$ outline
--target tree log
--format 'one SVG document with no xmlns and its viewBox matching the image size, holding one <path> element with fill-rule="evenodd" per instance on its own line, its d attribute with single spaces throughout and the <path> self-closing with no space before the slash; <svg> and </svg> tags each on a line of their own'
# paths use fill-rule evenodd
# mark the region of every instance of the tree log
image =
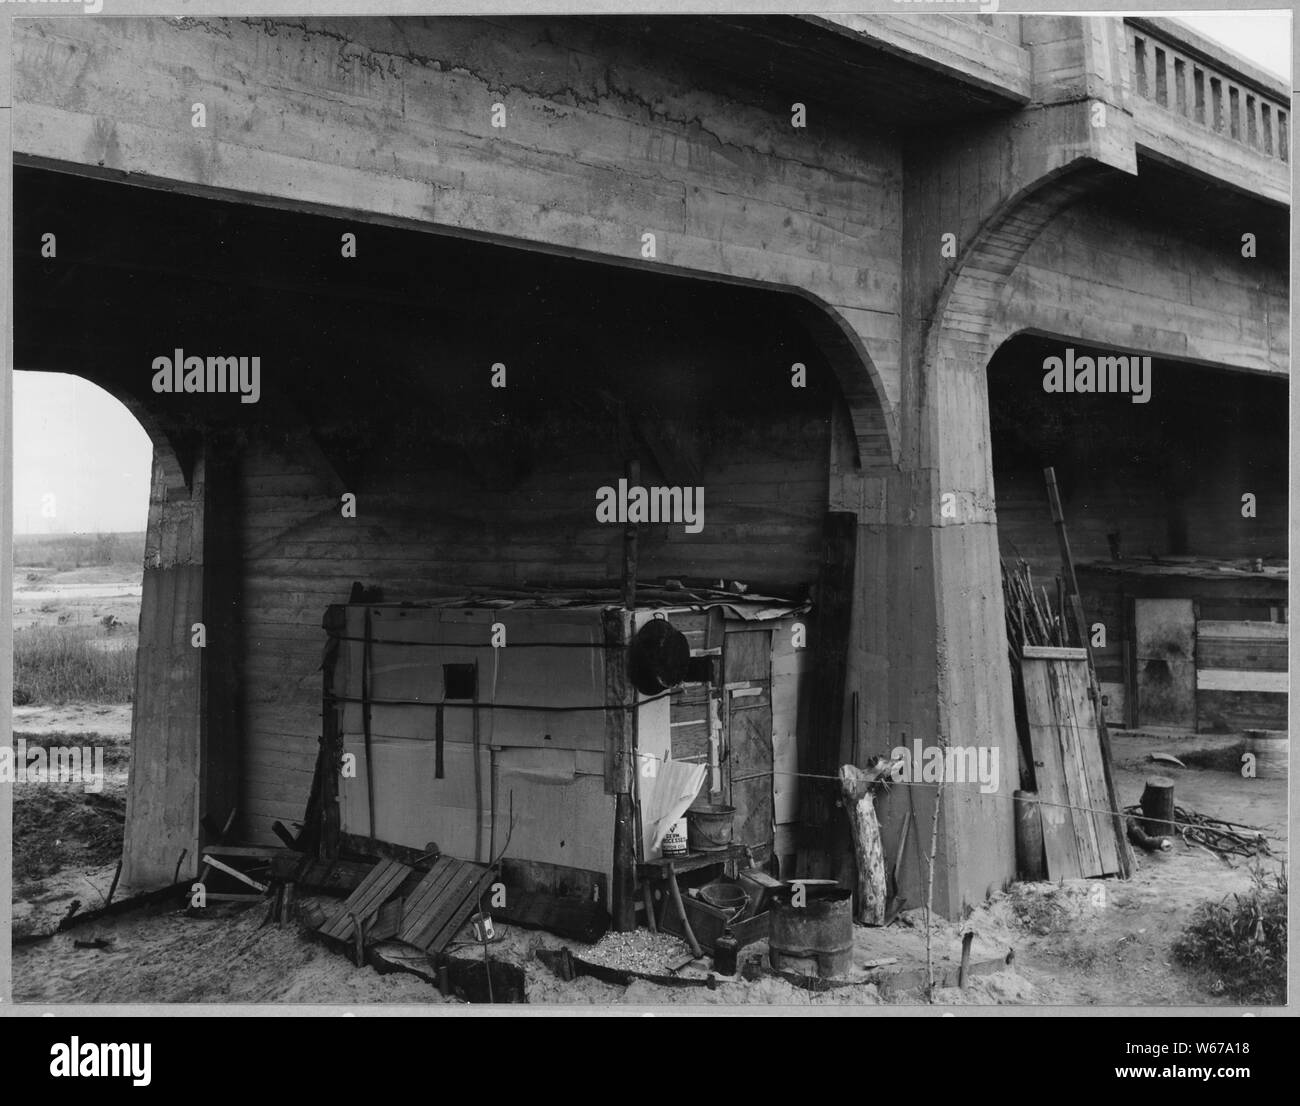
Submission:
<svg viewBox="0 0 1300 1106">
<path fill-rule="evenodd" d="M 1171 836 L 1175 833 L 1174 820 L 1174 781 L 1168 777 L 1154 776 L 1147 778 L 1140 802 L 1144 817 L 1143 827 L 1146 833 L 1152 836 Z"/>
<path fill-rule="evenodd" d="M 845 809 L 849 815 L 857 872 L 857 889 L 855 919 L 860 924 L 878 926 L 884 923 L 887 891 L 884 857 L 878 820 L 874 808 L 873 777 L 851 765 L 843 765 L 840 770 L 841 786 Z"/>
</svg>

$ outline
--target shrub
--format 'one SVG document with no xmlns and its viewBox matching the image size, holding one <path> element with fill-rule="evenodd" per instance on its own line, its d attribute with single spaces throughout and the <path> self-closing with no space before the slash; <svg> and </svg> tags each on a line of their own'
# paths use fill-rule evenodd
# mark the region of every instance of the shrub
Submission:
<svg viewBox="0 0 1300 1106">
<path fill-rule="evenodd" d="M 1213 974 L 1212 990 L 1244 1003 L 1284 1004 L 1287 963 L 1287 878 L 1284 868 L 1269 877 L 1258 862 L 1251 867 L 1252 887 L 1250 892 L 1199 905 L 1185 931 L 1174 941 L 1173 952 L 1180 963 Z"/>
</svg>

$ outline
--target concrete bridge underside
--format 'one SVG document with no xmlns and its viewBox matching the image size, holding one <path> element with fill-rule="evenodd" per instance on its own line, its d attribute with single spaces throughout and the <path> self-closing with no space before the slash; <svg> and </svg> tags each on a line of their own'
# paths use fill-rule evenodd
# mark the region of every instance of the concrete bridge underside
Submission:
<svg viewBox="0 0 1300 1106">
<path fill-rule="evenodd" d="M 1240 75 L 1239 122 L 1220 133 L 1196 115 L 1195 65 L 1210 66 L 1203 43 L 1168 47 L 1164 84 L 1134 65 L 1135 31 L 1122 20 L 1011 16 L 941 37 L 916 30 L 922 21 L 864 18 L 832 25 L 812 20 L 709 21 L 691 49 L 667 51 L 660 22 L 644 31 L 599 20 L 213 21 L 208 19 L 14 22 L 13 154 L 20 165 L 164 190 L 505 244 L 599 263 L 795 294 L 845 400 L 852 449 L 831 447 L 825 504 L 859 519 L 845 702 L 858 701 L 858 742 L 840 733 L 838 759 L 869 756 L 913 740 L 999 747 L 1014 765 L 1016 746 L 1003 624 L 985 370 L 997 347 L 1019 332 L 1071 336 L 1117 349 L 1279 375 L 1288 371 L 1283 122 L 1255 74 Z M 241 791 L 238 766 L 263 737 L 257 709 L 243 701 L 237 717 L 215 718 L 199 672 L 159 659 L 165 670 L 136 709 L 163 729 L 162 787 L 192 796 L 169 841 L 199 837 L 198 814 Z M 202 438 L 158 431 L 175 452 L 151 509 L 153 567 L 176 572 L 149 594 L 161 648 L 239 573 L 228 549 L 198 552 L 180 514 L 240 510 Z M 935 907 L 952 916 L 1013 876 L 1012 774 L 1004 773 L 999 794 L 948 793 L 943 813 Z M 129 882 L 169 882 L 171 862 L 128 847 Z M 886 854 L 895 851 L 907 803 L 894 795 L 882 807 Z M 41 342 L 18 321 L 16 367 L 41 369 Z M 178 816 L 160 808 L 131 829 L 140 842 Z M 933 796 L 917 788 L 912 813 L 928 827 Z M 912 903 L 925 899 L 918 875 L 907 874 L 901 889 Z M 283 675 L 287 686 L 313 678 L 305 659 Z M 1221 58 L 1200 88 L 1237 72 Z M 794 102 L 809 108 L 808 127 L 790 126 Z M 856 66 L 878 83 L 878 95 L 862 94 Z M 192 104 L 206 105 L 206 128 L 192 127 Z M 957 496 L 956 518 L 940 512 L 944 493 Z M 495 104 L 505 106 L 506 127 L 492 128 Z M 1142 51 L 1154 51 L 1152 30 L 1140 27 Z M 655 235 L 655 257 L 643 257 L 644 234 Z M 246 827 L 265 838 L 269 814 Z M 285 799 L 280 818 L 302 815 Z"/>
</svg>

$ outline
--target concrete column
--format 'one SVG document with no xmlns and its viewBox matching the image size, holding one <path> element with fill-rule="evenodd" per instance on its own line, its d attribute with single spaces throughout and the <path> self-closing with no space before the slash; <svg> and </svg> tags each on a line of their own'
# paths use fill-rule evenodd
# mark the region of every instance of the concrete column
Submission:
<svg viewBox="0 0 1300 1106">
<path fill-rule="evenodd" d="M 232 476 L 229 451 L 209 441 L 197 450 L 188 483 L 179 478 L 179 467 L 156 445 L 147 533 L 132 732 L 132 759 L 128 794 L 122 887 L 142 891 L 197 875 L 200 846 L 208 841 L 200 819 L 222 826 L 233 809 L 238 786 L 235 603 L 236 566 Z M 195 625 L 202 622 L 206 645 L 194 646 Z"/>
</svg>

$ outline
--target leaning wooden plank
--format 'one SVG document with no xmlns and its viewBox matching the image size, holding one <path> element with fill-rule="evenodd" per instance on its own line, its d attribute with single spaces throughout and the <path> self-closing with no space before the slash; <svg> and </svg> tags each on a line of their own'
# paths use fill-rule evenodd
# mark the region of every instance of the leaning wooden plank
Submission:
<svg viewBox="0 0 1300 1106">
<path fill-rule="evenodd" d="M 1028 724 L 1040 810 L 1048 877 L 1052 879 L 1079 878 L 1081 873 L 1077 844 L 1071 824 L 1060 747 L 1047 682 L 1047 661 L 1028 660 L 1021 664 Z"/>
<path fill-rule="evenodd" d="M 274 846 L 244 846 L 214 844 L 203 847 L 202 853 L 205 857 L 212 855 L 230 857 L 264 858 L 273 861 L 278 858 L 291 859 L 296 862 L 300 862 L 305 858 L 301 852 L 286 848 Z"/>
<path fill-rule="evenodd" d="M 415 916 L 407 915 L 400 936 L 401 941 L 426 949 L 431 941 L 440 931 L 449 917 L 469 893 L 476 881 L 476 872 L 467 865 L 459 864 L 451 879 L 441 888 L 436 898 L 428 903 L 425 909 Z"/>
<path fill-rule="evenodd" d="M 453 858 L 444 856 L 437 859 L 431 869 L 407 897 L 402 918 L 402 929 L 417 929 L 422 926 L 434 909 L 439 896 L 460 870 L 460 863 Z"/>
<path fill-rule="evenodd" d="M 435 953 L 440 952 L 452 941 L 470 916 L 477 908 L 482 895 L 486 892 L 495 876 L 491 870 L 483 870 L 477 880 L 471 886 L 469 893 L 458 906 L 447 915 L 446 922 L 438 932 L 434 934 L 425 947 L 426 951 Z"/>
<path fill-rule="evenodd" d="M 405 941 L 423 932 L 436 909 L 441 897 L 449 892 L 463 877 L 462 863 L 453 858 L 444 856 L 439 858 L 431 870 L 410 894 L 407 898 L 398 939 Z"/>
<path fill-rule="evenodd" d="M 367 929 L 366 938 L 368 943 L 374 943 L 390 939 L 396 935 L 400 927 L 403 907 L 403 901 L 399 898 L 394 898 L 387 901 L 379 910 L 372 925 Z"/>
<path fill-rule="evenodd" d="M 1086 661 L 1056 660 L 1046 662 L 1049 686 L 1052 690 L 1067 794 L 1071 805 L 1071 824 L 1078 843 L 1081 873 L 1084 877 L 1095 877 L 1104 873 L 1091 810 L 1093 804 L 1086 778 L 1083 747 L 1089 740 L 1096 740 L 1095 716 L 1091 713 L 1086 687 Z"/>
<path fill-rule="evenodd" d="M 1057 660 L 1086 660 L 1087 651 L 1081 648 L 1073 647 L 1039 646 L 1026 644 L 1022 647 L 1021 654 L 1024 659 Z"/>
<path fill-rule="evenodd" d="M 1085 876 L 1119 874 L 1120 862 L 1109 813 L 1109 799 L 1101 757 L 1101 747 L 1097 735 L 1097 722 L 1094 702 L 1088 691 L 1085 661 L 1073 663 L 1071 673 L 1075 716 L 1078 722 L 1079 752 L 1085 792 L 1081 803 L 1090 813 L 1076 812 L 1080 821 L 1086 820 L 1091 827 L 1099 864 L 1097 871 L 1084 871 Z"/>
<path fill-rule="evenodd" d="M 205 859 L 206 863 L 209 867 L 225 873 L 235 879 L 263 893 L 267 890 L 267 885 L 257 882 L 249 876 L 209 854 Z"/>
<path fill-rule="evenodd" d="M 322 935 L 344 941 L 353 931 L 352 915 L 358 916 L 363 925 L 378 912 L 385 902 L 395 894 L 413 869 L 394 860 L 383 860 L 378 863 L 367 878 L 352 893 L 320 931 Z"/>
</svg>

